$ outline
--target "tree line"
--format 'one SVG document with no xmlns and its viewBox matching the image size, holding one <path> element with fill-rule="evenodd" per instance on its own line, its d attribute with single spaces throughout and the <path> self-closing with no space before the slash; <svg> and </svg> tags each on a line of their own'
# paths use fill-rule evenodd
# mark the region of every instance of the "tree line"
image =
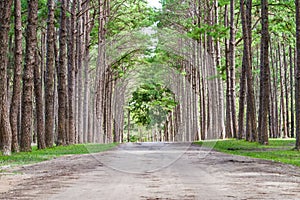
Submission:
<svg viewBox="0 0 300 200">
<path fill-rule="evenodd" d="M 179 114 L 187 110 L 189 126 L 196 126 L 192 132 L 196 135 L 192 140 L 216 138 L 234 138 L 267 144 L 269 138 L 296 138 L 296 149 L 299 149 L 298 82 L 298 60 L 299 20 L 298 16 L 299 8 L 298 1 L 268 0 L 193 0 L 189 1 L 173 0 L 164 0 L 160 20 L 159 26 L 188 37 L 188 40 L 177 39 L 178 45 L 183 49 L 189 49 L 177 54 L 181 55 L 180 60 L 185 61 L 180 70 L 184 71 L 186 81 L 185 85 L 190 85 L 193 91 L 192 97 L 187 99 L 184 107 L 174 111 L 170 120 L 177 119 Z M 188 109 L 199 111 L 198 115 L 194 115 Z M 169 127 L 169 120 L 165 123 Z M 170 52 L 167 48 L 163 49 Z"/>
<path fill-rule="evenodd" d="M 268 138 L 289 137 L 296 137 L 296 148 L 300 149 L 300 105 L 298 100 L 300 96 L 300 43 L 299 0 L 187 0 L 163 0 L 161 9 L 148 8 L 146 1 L 126 0 L 4 0 L 0 4 L 0 142 L 3 155 L 8 155 L 12 152 L 31 151 L 31 143 L 36 141 L 39 149 L 48 148 L 57 145 L 97 142 L 101 143 L 120 142 L 125 140 L 124 128 L 130 128 L 130 119 L 135 118 L 125 109 L 133 95 L 128 93 L 132 71 L 136 70 L 147 71 L 147 67 L 140 67 L 146 63 L 151 65 L 160 64 L 169 67 L 165 70 L 164 81 L 159 81 L 159 85 L 164 84 L 170 93 L 171 110 L 167 109 L 166 117 L 159 131 L 159 140 L 177 141 L 190 141 L 223 138 L 236 138 L 268 144 Z M 151 38 L 145 34 L 144 27 L 151 27 L 157 31 Z M 156 42 L 154 50 L 150 41 L 153 37 Z"/>
<path fill-rule="evenodd" d="M 62 0 L 58 1 L 52 0 L 9 0 L 1 2 L 0 40 L 1 74 L 0 144 L 3 155 L 10 155 L 11 152 L 30 151 L 32 142 L 36 142 L 39 149 L 48 148 L 54 145 L 68 145 L 77 143 L 100 142 L 106 143 L 120 141 L 120 132 L 113 138 L 114 124 L 118 116 L 113 110 L 113 100 L 112 95 L 114 88 L 122 73 L 120 69 L 114 66 L 119 66 L 122 60 L 136 54 L 137 50 L 130 52 L 126 51 L 120 52 L 121 58 L 116 57 L 109 62 L 107 53 L 113 44 L 116 49 L 121 45 L 115 41 L 122 40 L 122 33 L 142 27 L 147 26 L 152 23 L 151 17 L 153 10 L 148 7 L 146 1 L 96 0 Z M 126 71 L 125 63 L 122 69 Z"/>
</svg>

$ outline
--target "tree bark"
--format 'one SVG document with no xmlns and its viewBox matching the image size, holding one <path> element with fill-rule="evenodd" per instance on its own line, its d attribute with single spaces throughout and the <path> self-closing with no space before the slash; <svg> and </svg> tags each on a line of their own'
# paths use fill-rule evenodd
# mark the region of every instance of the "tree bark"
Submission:
<svg viewBox="0 0 300 200">
<path fill-rule="evenodd" d="M 82 121 L 83 123 L 82 106 L 83 106 L 82 101 L 82 72 L 83 52 L 84 37 L 83 28 L 83 24 L 84 24 L 82 16 L 82 5 L 81 7 L 82 1 L 83 0 L 78 0 L 78 13 L 80 13 L 81 14 L 78 19 L 77 24 L 77 48 L 76 46 L 77 52 L 77 70 L 76 74 L 77 86 L 77 99 L 76 97 L 77 105 L 77 134 L 77 142 L 79 143 L 83 143 L 83 132 L 82 128 L 83 126 Z"/>
<path fill-rule="evenodd" d="M 261 21 L 262 25 L 261 40 L 261 57 L 260 70 L 261 68 L 260 77 L 260 96 L 259 119 L 258 129 L 259 135 L 259 140 L 261 144 L 268 144 L 268 126 L 269 104 L 269 86 L 270 88 L 269 81 L 269 75 L 270 71 L 269 66 L 269 42 L 268 19 L 268 0 L 261 0 L 261 14 L 262 18 Z"/>
<path fill-rule="evenodd" d="M 245 69 L 247 80 L 247 114 L 246 137 L 248 134 L 249 138 L 245 138 L 253 141 L 258 141 L 256 126 L 256 113 L 255 98 L 253 86 L 252 64 L 251 59 L 251 47 L 250 49 L 251 42 L 250 40 L 251 30 L 248 30 L 247 18 L 247 14 L 245 10 L 244 1 L 245 0 L 240 0 L 240 6 L 241 12 L 242 24 L 244 43 L 244 61 Z"/>
<path fill-rule="evenodd" d="M 67 36 L 66 31 L 66 13 L 67 5 L 66 0 L 62 0 L 61 4 L 60 23 L 59 44 L 60 51 L 59 55 L 58 76 L 58 129 L 58 134 L 57 145 L 65 145 L 66 143 L 66 125 L 65 127 L 66 119 L 66 87 L 67 89 L 66 82 L 66 40 Z"/>
<path fill-rule="evenodd" d="M 42 149 L 46 148 L 45 139 L 45 130 L 44 111 L 43 99 L 42 80 L 42 63 L 38 62 L 39 58 L 38 57 L 38 52 L 36 52 L 36 57 L 34 69 L 34 85 L 35 97 L 36 113 L 37 133 L 36 131 L 37 139 L 38 149 Z M 42 53 L 42 57 L 43 59 L 43 55 Z"/>
<path fill-rule="evenodd" d="M 14 71 L 13 92 L 10 110 L 10 121 L 12 133 L 12 147 L 11 147 L 13 152 L 18 152 L 19 150 L 18 133 L 19 135 L 18 128 L 18 123 L 19 109 L 21 101 L 21 95 L 22 63 L 22 39 L 23 35 L 22 30 L 21 6 L 21 1 L 19 0 L 14 0 L 15 18 L 15 39 L 14 60 Z"/>
<path fill-rule="evenodd" d="M 294 76 L 293 70 L 294 72 L 293 61 L 293 53 L 292 48 L 293 47 L 289 46 L 290 65 L 290 87 L 291 103 L 290 107 L 291 115 L 291 137 L 293 138 L 295 137 L 294 132 L 295 134 L 294 126 L 295 122 L 294 121 L 294 79 L 293 74 Z"/>
<path fill-rule="evenodd" d="M 229 100 L 232 102 L 230 102 L 231 110 L 230 108 L 231 116 L 232 123 L 231 121 L 232 127 L 232 134 L 234 138 L 237 138 L 237 134 L 236 115 L 236 108 L 235 103 L 236 105 L 235 85 L 235 33 L 234 14 L 235 8 L 234 4 L 235 4 L 234 0 L 231 0 L 230 3 L 230 32 L 229 52 L 229 57 L 230 77 L 230 90 L 229 92 L 230 96 Z"/>
<path fill-rule="evenodd" d="M 7 57 L 8 47 L 8 36 L 10 25 L 11 9 L 13 0 L 6 0 L 0 2 L 0 138 L 0 142 L 2 143 L 1 148 L 3 155 L 11 155 L 11 145 L 12 135 L 11 126 L 9 120 L 9 110 L 8 106 L 7 87 L 7 67 L 8 61 Z"/>
<path fill-rule="evenodd" d="M 69 42 L 68 47 L 69 45 L 68 58 L 68 101 L 69 109 L 68 113 L 69 139 L 68 143 L 70 144 L 74 144 L 75 142 L 75 112 L 74 114 L 75 108 L 75 77 L 76 47 L 75 49 L 76 41 L 76 33 L 75 35 L 76 27 L 76 16 L 77 0 L 76 0 L 72 2 L 71 11 L 71 16 L 69 32 Z"/>
<path fill-rule="evenodd" d="M 35 56 L 37 45 L 37 24 L 38 18 L 37 14 L 38 8 L 38 0 L 29 0 L 28 3 L 28 21 L 26 35 L 26 48 L 25 63 L 23 79 L 23 84 L 22 107 L 22 117 L 21 140 L 21 151 L 31 151 L 32 131 L 32 124 L 33 102 L 33 91 L 34 79 L 33 81 L 34 75 L 34 67 L 36 63 Z"/>
<path fill-rule="evenodd" d="M 300 150 L 300 100 L 299 102 L 300 96 L 300 0 L 295 0 L 296 10 L 296 67 L 295 82 L 296 86 L 295 89 L 296 115 L 296 143 L 295 148 L 298 150 Z"/>
<path fill-rule="evenodd" d="M 283 132 L 283 137 L 286 138 L 287 138 L 287 130 L 286 115 L 285 103 L 284 94 L 284 76 L 282 66 L 281 51 L 280 44 L 278 44 L 278 55 L 279 61 L 278 59 L 279 64 L 280 80 L 280 94 L 281 92 L 280 99 L 280 103 L 282 120 L 282 129 L 280 129 L 280 134 L 282 130 Z"/>
<path fill-rule="evenodd" d="M 231 104 L 230 97 L 230 76 L 231 76 L 229 68 L 229 52 L 230 54 L 229 47 L 229 39 L 225 38 L 225 59 L 226 77 L 226 128 L 225 137 L 227 138 L 231 138 L 232 136 L 233 131 L 232 128 L 232 121 L 231 116 L 232 118 L 231 112 L 231 108 L 233 108 L 229 105 Z M 224 19 L 224 25 L 225 27 L 229 27 L 228 8 L 227 4 L 226 6 L 225 4 Z"/>
<path fill-rule="evenodd" d="M 54 129 L 54 82 L 55 66 L 54 68 L 55 60 L 55 53 L 54 48 L 55 38 L 54 15 L 55 0 L 48 0 L 48 9 L 47 32 L 47 45 L 46 62 L 45 85 L 45 136 L 46 146 L 49 147 L 53 147 Z"/>
<path fill-rule="evenodd" d="M 284 67 L 284 82 L 285 98 L 285 107 L 286 125 L 287 133 L 287 137 L 290 137 L 289 117 L 289 99 L 288 82 L 288 72 L 289 74 L 288 67 L 286 51 L 286 46 L 284 42 L 283 44 L 283 57 L 284 63 L 283 61 Z"/>
<path fill-rule="evenodd" d="M 86 21 L 85 30 L 85 47 L 84 66 L 84 92 L 83 111 L 83 128 L 84 142 L 85 144 L 88 140 L 89 135 L 90 133 L 88 132 L 89 106 L 89 89 L 90 79 L 89 70 L 90 50 L 89 52 L 90 44 L 90 32 L 92 28 L 92 25 L 90 21 L 89 8 L 89 0 L 87 0 L 85 3 L 85 9 L 87 10 L 85 14 L 85 23 Z"/>
</svg>

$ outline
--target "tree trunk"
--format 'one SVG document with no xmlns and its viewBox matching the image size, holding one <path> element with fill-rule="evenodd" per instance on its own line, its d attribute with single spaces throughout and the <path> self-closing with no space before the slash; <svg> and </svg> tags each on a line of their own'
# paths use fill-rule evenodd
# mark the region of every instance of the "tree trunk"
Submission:
<svg viewBox="0 0 300 200">
<path fill-rule="evenodd" d="M 96 109 L 97 127 L 98 133 L 97 133 L 99 140 L 100 143 L 103 142 L 104 130 L 104 101 L 105 79 L 105 68 L 106 70 L 105 63 L 105 31 L 104 29 L 105 25 L 104 4 L 103 0 L 98 0 L 99 8 L 99 12 L 98 25 L 99 23 L 98 32 L 98 51 L 97 68 L 98 74 L 97 72 L 97 77 L 96 82 L 97 84 L 95 102 L 96 100 Z"/>
<path fill-rule="evenodd" d="M 293 47 L 289 46 L 290 65 L 290 87 L 291 103 L 290 107 L 291 115 L 291 137 L 293 138 L 295 137 L 294 132 L 295 134 L 294 126 L 294 122 L 295 124 L 294 119 L 294 82 L 293 84 L 294 79 L 293 74 L 294 76 L 293 70 L 294 72 L 293 61 L 293 53 L 292 48 Z"/>
<path fill-rule="evenodd" d="M 270 90 L 269 88 L 270 96 L 270 113 L 269 111 L 270 119 L 270 123 L 269 121 L 270 127 L 270 137 L 275 138 L 277 132 L 276 113 L 276 109 L 277 111 L 276 105 L 277 97 L 275 96 L 276 84 L 274 84 L 275 74 L 274 58 L 273 55 L 272 43 L 270 43 L 270 50 L 271 68 L 272 68 L 270 71 Z"/>
<path fill-rule="evenodd" d="M 11 9 L 13 0 L 6 0 L 0 2 L 0 59 L 0 136 L 1 148 L 3 155 L 11 155 L 11 145 L 12 135 L 11 126 L 9 120 L 9 113 L 7 93 L 7 67 L 8 59 L 7 61 L 8 41 L 8 36 L 10 25 Z"/>
<path fill-rule="evenodd" d="M 82 4 L 82 0 L 78 0 L 78 11 L 81 15 L 78 19 L 77 24 L 77 48 L 76 46 L 77 52 L 77 71 L 76 75 L 77 85 L 77 99 L 76 97 L 77 105 L 77 133 L 77 137 L 78 143 L 83 143 L 83 133 L 82 126 L 83 128 L 82 121 L 83 123 L 82 106 L 83 106 L 82 101 L 82 69 L 83 53 L 83 49 L 84 39 L 83 34 L 84 36 L 83 29 L 83 25 L 84 23 L 82 17 L 82 9 L 81 4 Z"/>
<path fill-rule="evenodd" d="M 54 127 L 54 82 L 55 66 L 54 68 L 55 60 L 55 55 L 54 46 L 55 40 L 54 13 L 55 1 L 53 0 L 48 0 L 48 10 L 47 31 L 47 48 L 46 63 L 45 84 L 45 136 L 46 146 L 49 147 L 53 147 Z"/>
<path fill-rule="evenodd" d="M 67 34 L 66 33 L 66 13 L 67 5 L 66 0 L 62 0 L 61 4 L 60 23 L 59 44 L 60 51 L 59 55 L 58 76 L 58 129 L 58 134 L 57 145 L 65 145 L 66 143 L 66 111 L 66 79 L 66 38 Z"/>
<path fill-rule="evenodd" d="M 19 0 L 15 0 L 14 2 L 15 16 L 15 39 L 14 60 L 14 71 L 13 92 L 10 110 L 10 121 L 12 133 L 12 151 L 14 152 L 18 152 L 19 150 L 18 135 L 18 123 L 19 109 L 21 101 L 21 95 L 22 63 L 22 40 L 23 36 L 22 31 L 21 5 L 21 1 Z"/>
<path fill-rule="evenodd" d="M 289 99 L 288 82 L 288 75 L 289 71 L 288 70 L 288 66 L 286 54 L 286 46 L 283 42 L 283 57 L 284 63 L 283 61 L 284 67 L 284 82 L 285 98 L 285 107 L 286 125 L 287 133 L 287 137 L 290 137 L 289 117 Z"/>
<path fill-rule="evenodd" d="M 69 32 L 69 41 L 68 48 L 69 46 L 68 57 L 68 100 L 69 110 L 68 114 L 69 138 L 69 144 L 74 144 L 75 142 L 75 113 L 74 114 L 75 108 L 75 74 L 76 50 L 75 46 L 76 42 L 76 36 L 75 32 L 76 22 L 76 16 L 77 0 L 76 0 L 72 2 L 71 11 L 71 16 Z"/>
<path fill-rule="evenodd" d="M 278 53 L 279 63 L 280 81 L 280 94 L 281 92 L 280 99 L 281 114 L 282 118 L 282 129 L 280 129 L 280 134 L 283 129 L 283 137 L 286 138 L 287 138 L 287 130 L 286 117 L 285 113 L 286 113 L 285 105 L 284 92 L 284 76 L 282 68 L 281 50 L 280 46 L 282 45 L 278 44 Z"/>
<path fill-rule="evenodd" d="M 232 127 L 232 134 L 234 138 L 237 138 L 237 134 L 236 115 L 236 105 L 235 84 L 235 35 L 236 29 L 235 31 L 234 16 L 235 7 L 234 4 L 235 4 L 234 0 L 231 0 L 230 3 L 230 33 L 229 52 L 229 57 L 230 77 L 230 90 L 229 88 L 230 99 L 229 97 L 231 109 L 230 110 L 231 114 L 231 118 L 232 122 L 231 121 Z"/>
<path fill-rule="evenodd" d="M 254 141 L 258 141 L 256 126 L 256 113 L 255 98 L 253 86 L 252 66 L 251 57 L 251 47 L 250 49 L 251 42 L 250 40 L 251 30 L 248 30 L 247 17 L 246 18 L 247 13 L 246 13 L 244 4 L 244 0 L 240 0 L 240 6 L 241 12 L 242 24 L 244 43 L 244 61 L 245 69 L 247 80 L 247 116 L 246 135 L 249 135 L 250 137 L 246 139 Z"/>
<path fill-rule="evenodd" d="M 296 143 L 295 148 L 298 150 L 300 150 L 300 100 L 299 102 L 300 96 L 300 0 L 295 0 L 296 10 L 296 67 L 295 82 L 296 86 L 295 89 L 296 115 Z"/>
<path fill-rule="evenodd" d="M 269 75 L 270 71 L 269 66 L 269 42 L 268 19 L 268 0 L 261 0 L 261 14 L 262 18 L 261 23 L 262 23 L 261 42 L 261 61 L 260 66 L 261 64 L 260 70 L 261 68 L 260 77 L 260 97 L 259 118 L 258 130 L 259 134 L 259 140 L 261 144 L 268 144 L 268 126 L 269 104 Z"/>
<path fill-rule="evenodd" d="M 34 69 L 34 84 L 35 98 L 36 112 L 37 132 L 36 131 L 37 139 L 38 149 L 42 149 L 46 148 L 45 139 L 45 128 L 44 113 L 43 96 L 43 92 L 42 87 L 43 89 L 42 82 L 42 63 L 39 62 L 38 53 L 37 51 L 36 53 L 36 57 Z M 43 59 L 43 55 L 42 53 L 42 57 Z"/>
<path fill-rule="evenodd" d="M 225 59 L 226 77 L 226 128 L 225 137 L 227 138 L 231 138 L 232 136 L 233 131 L 232 128 L 232 121 L 231 116 L 232 118 L 231 112 L 231 108 L 233 108 L 229 105 L 231 104 L 230 97 L 230 76 L 231 76 L 229 68 L 229 39 L 225 38 Z M 224 26 L 227 27 L 229 26 L 228 11 L 228 7 L 229 6 L 225 5 L 224 18 Z"/>
<path fill-rule="evenodd" d="M 84 66 L 84 91 L 83 110 L 83 130 L 84 140 L 83 138 L 84 143 L 86 143 L 88 139 L 88 135 L 91 133 L 88 133 L 89 105 L 89 84 L 90 80 L 89 75 L 89 61 L 90 57 L 89 53 L 90 43 L 90 34 L 91 28 L 89 12 L 89 0 L 86 0 L 84 8 L 87 10 L 85 14 L 85 24 L 86 22 L 85 29 L 85 47 Z"/>
<path fill-rule="evenodd" d="M 130 111 L 128 108 L 127 121 L 128 119 L 127 126 L 128 126 L 127 129 L 128 127 L 127 134 L 127 142 L 130 142 L 130 125 L 131 127 L 130 120 Z"/>
<path fill-rule="evenodd" d="M 32 131 L 32 124 L 33 102 L 33 87 L 34 67 L 36 62 L 35 60 L 35 56 L 37 45 L 37 24 L 38 18 L 37 14 L 38 8 L 38 0 L 32 0 L 28 2 L 28 21 L 26 35 L 26 48 L 25 63 L 23 79 L 23 84 L 22 107 L 22 112 L 21 145 L 21 151 L 31 151 Z"/>
</svg>

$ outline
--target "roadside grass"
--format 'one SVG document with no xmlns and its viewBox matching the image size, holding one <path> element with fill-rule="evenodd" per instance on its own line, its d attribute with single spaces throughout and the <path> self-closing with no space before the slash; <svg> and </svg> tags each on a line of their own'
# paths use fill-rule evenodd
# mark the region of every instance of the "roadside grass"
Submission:
<svg viewBox="0 0 300 200">
<path fill-rule="evenodd" d="M 283 163 L 295 165 L 300 167 L 300 152 L 295 150 L 294 151 L 295 139 L 269 139 L 269 145 L 265 146 L 255 142 L 251 143 L 244 140 L 236 140 L 231 139 L 227 140 L 209 141 L 204 141 L 196 142 L 194 143 L 206 147 L 213 147 L 213 149 L 222 152 L 230 154 L 245 156 L 262 159 L 266 160 L 270 160 Z"/>
<path fill-rule="evenodd" d="M 1 156 L 0 154 L 0 167 L 3 166 L 12 166 L 30 164 L 36 163 L 48 160 L 59 157 L 65 155 L 85 154 L 102 152 L 105 151 L 109 150 L 117 146 L 117 144 L 76 144 L 78 145 L 62 146 L 58 146 L 51 148 L 40 150 L 38 150 L 36 146 L 33 146 L 32 151 L 33 152 L 26 152 L 14 153 L 10 156 Z"/>
</svg>

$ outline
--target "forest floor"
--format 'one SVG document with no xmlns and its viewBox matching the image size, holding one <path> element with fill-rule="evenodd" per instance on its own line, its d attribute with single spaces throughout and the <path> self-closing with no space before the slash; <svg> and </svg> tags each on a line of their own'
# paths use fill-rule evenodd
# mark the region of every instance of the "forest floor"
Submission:
<svg viewBox="0 0 300 200">
<path fill-rule="evenodd" d="M 36 164 L 19 167 L 8 168 L 0 174 L 0 199 L 77 199 L 132 200 L 137 199 L 152 200 L 156 199 L 181 200 L 199 199 L 203 200 L 252 199 L 300 199 L 300 172 L 299 167 L 268 161 L 240 156 L 230 155 L 214 151 L 210 148 L 184 143 L 130 143 L 121 145 L 117 148 L 106 152 L 82 155 L 65 156 Z"/>
</svg>

